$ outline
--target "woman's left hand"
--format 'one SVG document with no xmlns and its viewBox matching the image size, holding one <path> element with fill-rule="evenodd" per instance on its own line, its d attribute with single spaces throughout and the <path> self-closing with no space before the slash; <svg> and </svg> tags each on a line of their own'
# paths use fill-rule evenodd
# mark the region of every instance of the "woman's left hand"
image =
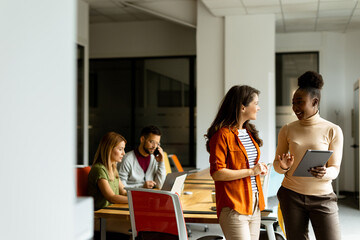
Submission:
<svg viewBox="0 0 360 240">
<path fill-rule="evenodd" d="M 258 163 L 252 168 L 254 175 L 255 176 L 259 174 L 264 175 L 266 175 L 268 171 L 268 168 L 266 164 L 261 162 Z"/>
<path fill-rule="evenodd" d="M 314 167 L 309 169 L 309 172 L 316 178 L 322 179 L 326 173 L 326 167 L 322 166 L 320 167 Z"/>
</svg>

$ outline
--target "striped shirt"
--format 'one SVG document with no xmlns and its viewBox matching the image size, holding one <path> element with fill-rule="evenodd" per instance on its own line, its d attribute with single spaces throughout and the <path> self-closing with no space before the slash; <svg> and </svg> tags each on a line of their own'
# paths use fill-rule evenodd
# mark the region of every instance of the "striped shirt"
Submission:
<svg viewBox="0 0 360 240">
<path fill-rule="evenodd" d="M 249 167 L 252 168 L 255 166 L 255 161 L 257 157 L 257 150 L 254 145 L 249 135 L 246 130 L 247 129 L 239 129 L 239 133 L 238 135 L 239 139 L 243 145 L 247 153 L 249 163 Z M 251 176 L 252 191 L 254 192 L 258 192 L 257 186 L 256 183 L 255 176 Z"/>
</svg>

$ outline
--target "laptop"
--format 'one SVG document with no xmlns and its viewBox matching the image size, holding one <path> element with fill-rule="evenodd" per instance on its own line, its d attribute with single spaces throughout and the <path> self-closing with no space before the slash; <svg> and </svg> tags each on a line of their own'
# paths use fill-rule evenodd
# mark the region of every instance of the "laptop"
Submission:
<svg viewBox="0 0 360 240">
<path fill-rule="evenodd" d="M 165 180 L 161 190 L 168 191 L 175 193 L 176 193 L 180 196 L 182 192 L 184 185 L 185 180 L 187 176 L 186 172 L 174 172 L 172 173 L 168 173 Z"/>
</svg>

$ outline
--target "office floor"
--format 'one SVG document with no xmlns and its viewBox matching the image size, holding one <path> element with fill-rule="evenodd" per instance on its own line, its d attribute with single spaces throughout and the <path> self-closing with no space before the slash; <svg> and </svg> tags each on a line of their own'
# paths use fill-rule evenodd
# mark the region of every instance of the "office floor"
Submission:
<svg viewBox="0 0 360 240">
<path fill-rule="evenodd" d="M 360 220 L 360 210 L 358 210 L 358 204 L 357 206 L 358 199 L 350 194 L 339 199 L 338 203 L 339 209 L 339 214 L 341 229 L 341 233 L 342 239 L 347 240 L 360 240 L 360 226 L 359 228 Z M 220 226 L 217 224 L 208 224 L 209 228 L 209 232 L 204 232 L 201 225 L 191 227 L 192 231 L 192 235 L 188 240 L 194 240 L 202 236 L 211 235 L 219 235 L 223 236 Z M 269 200 L 269 206 L 274 208 L 274 212 L 276 212 L 278 202 L 276 197 L 270 197 Z M 309 234 L 310 240 L 316 240 L 310 223 L 310 230 Z"/>
</svg>

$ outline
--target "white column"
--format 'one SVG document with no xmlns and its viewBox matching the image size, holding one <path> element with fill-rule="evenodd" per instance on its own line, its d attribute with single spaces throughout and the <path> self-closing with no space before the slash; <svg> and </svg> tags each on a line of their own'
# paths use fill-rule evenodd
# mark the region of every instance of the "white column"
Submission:
<svg viewBox="0 0 360 240">
<path fill-rule="evenodd" d="M 275 128 L 275 31 L 275 17 L 271 15 L 243 16 L 233 16 L 224 18 L 216 17 L 210 14 L 199 0 L 198 7 L 197 32 L 197 122 L 197 168 L 205 168 L 209 166 L 208 160 L 209 156 L 205 148 L 205 141 L 203 136 L 214 119 L 221 101 L 227 90 L 235 84 L 246 84 L 255 87 L 261 91 L 260 98 L 260 104 L 261 110 L 258 115 L 258 119 L 254 122 L 260 132 L 260 136 L 264 141 L 264 145 L 261 149 L 261 160 L 265 162 L 271 162 L 274 157 L 276 143 Z"/>
<path fill-rule="evenodd" d="M 260 133 L 260 137 L 264 140 L 264 144 L 261 150 L 261 161 L 266 162 L 272 162 L 274 158 L 276 142 L 275 127 L 275 17 L 272 15 L 253 15 L 249 16 L 231 16 L 225 17 L 225 58 L 224 62 L 225 70 L 224 93 L 234 85 L 249 85 L 260 90 L 259 103 L 261 109 L 257 116 L 257 120 L 253 121 Z"/>
<path fill-rule="evenodd" d="M 73 239 L 73 217 L 75 202 L 75 189 L 74 168 L 76 152 L 76 82 L 75 78 L 76 10 L 76 2 L 72 0 L 56 1 L 47 1 L 34 0 L 30 1 L 0 1 L 0 28 L 2 32 L 0 40 L 0 106 L 1 112 L 0 123 L 0 161 L 2 168 L 0 176 L 1 188 L 0 206 L 2 207 L 0 222 L 0 239 L 52 239 L 56 240 Z"/>
<path fill-rule="evenodd" d="M 209 167 L 209 155 L 206 150 L 204 135 L 214 119 L 218 109 L 220 102 L 224 95 L 224 53 L 223 49 L 224 27 L 224 22 L 223 18 L 218 18 L 211 15 L 200 0 L 198 2 L 197 36 L 197 91 L 196 114 L 196 136 L 197 140 L 196 153 L 196 167 L 201 169 Z"/>
</svg>

